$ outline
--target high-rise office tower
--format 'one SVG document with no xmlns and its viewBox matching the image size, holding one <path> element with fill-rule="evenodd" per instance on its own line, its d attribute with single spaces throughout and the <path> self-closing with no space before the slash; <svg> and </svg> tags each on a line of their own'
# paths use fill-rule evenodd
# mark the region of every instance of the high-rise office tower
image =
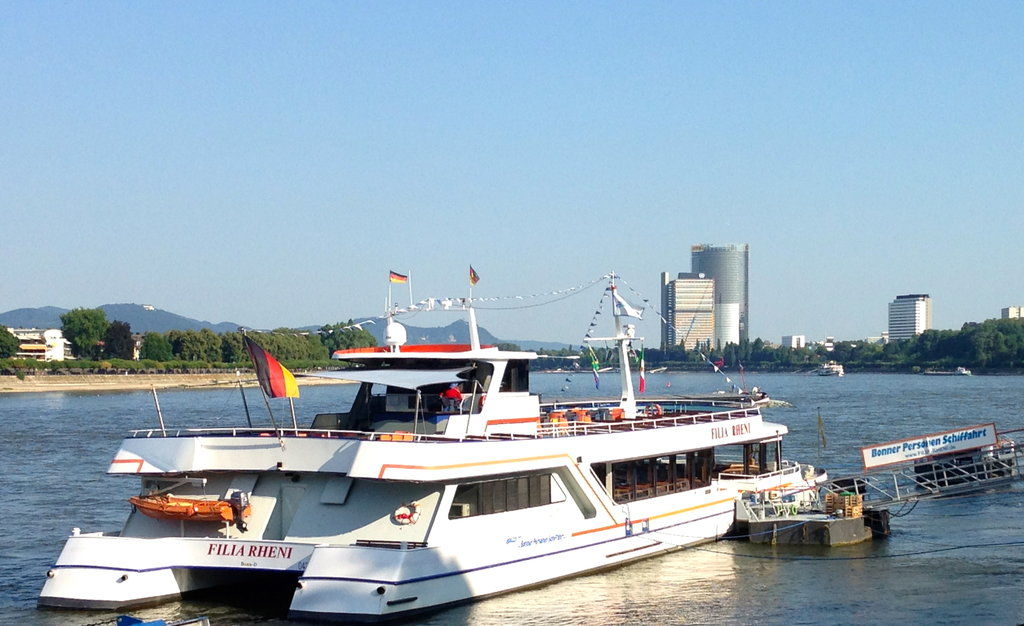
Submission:
<svg viewBox="0 0 1024 626">
<path fill-rule="evenodd" d="M 691 272 L 702 273 L 715 280 L 715 306 L 718 313 L 723 319 L 719 321 L 719 331 L 715 337 L 715 344 L 720 347 L 729 344 L 749 339 L 748 290 L 749 244 L 727 244 L 723 245 L 699 244 L 691 247 Z"/>
<path fill-rule="evenodd" d="M 661 276 L 662 284 L 662 314 L 667 323 L 662 326 L 662 349 L 680 345 L 687 349 L 693 349 L 699 346 L 707 348 L 714 339 L 715 326 L 714 281 L 702 274 L 688 273 L 679 273 L 676 279 L 672 280 L 668 272 L 663 272 Z"/>
<path fill-rule="evenodd" d="M 922 333 L 932 327 L 932 303 L 929 294 L 907 294 L 897 296 L 888 306 L 888 331 L 890 340 L 906 339 Z"/>
</svg>

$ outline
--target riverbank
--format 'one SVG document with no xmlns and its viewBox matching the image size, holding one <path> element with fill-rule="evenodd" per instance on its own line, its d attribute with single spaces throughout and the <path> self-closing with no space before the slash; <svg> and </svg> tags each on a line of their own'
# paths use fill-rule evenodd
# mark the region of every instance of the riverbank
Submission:
<svg viewBox="0 0 1024 626">
<path fill-rule="evenodd" d="M 238 376 L 233 371 L 223 373 L 173 374 L 88 374 L 50 375 L 0 376 L 0 393 L 78 392 L 83 391 L 111 392 L 155 389 L 188 389 L 221 388 L 238 384 Z M 329 384 L 347 384 L 347 382 L 334 379 L 298 377 L 297 381 L 300 387 Z M 257 385 L 252 373 L 245 373 L 242 378 L 243 386 L 249 387 Z"/>
</svg>

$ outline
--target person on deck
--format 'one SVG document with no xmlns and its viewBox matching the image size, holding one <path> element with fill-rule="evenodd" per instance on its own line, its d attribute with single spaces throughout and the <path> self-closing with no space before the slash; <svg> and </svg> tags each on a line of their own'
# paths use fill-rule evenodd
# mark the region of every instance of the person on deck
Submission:
<svg viewBox="0 0 1024 626">
<path fill-rule="evenodd" d="M 462 396 L 457 383 L 451 383 L 448 389 L 440 394 L 442 401 L 442 407 L 445 412 L 454 412 L 459 410 L 461 404 Z"/>
</svg>

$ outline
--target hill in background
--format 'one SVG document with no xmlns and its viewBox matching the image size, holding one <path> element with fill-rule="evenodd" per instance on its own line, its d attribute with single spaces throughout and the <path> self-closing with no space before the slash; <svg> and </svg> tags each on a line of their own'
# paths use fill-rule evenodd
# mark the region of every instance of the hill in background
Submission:
<svg viewBox="0 0 1024 626">
<path fill-rule="evenodd" d="M 206 328 L 218 333 L 236 332 L 240 325 L 232 322 L 212 323 L 208 321 L 190 318 L 159 309 L 150 309 L 142 305 L 122 303 L 118 304 L 107 304 L 96 307 L 104 311 L 109 321 L 119 320 L 128 323 L 134 333 L 155 332 L 167 332 L 171 330 L 200 330 Z M 51 306 L 36 308 L 23 308 L 0 313 L 0 325 L 15 328 L 61 328 L 60 315 L 70 310 Z M 469 344 L 468 321 L 459 319 L 444 327 L 421 327 L 406 325 L 409 343 L 453 344 Z M 481 326 L 479 330 L 481 344 L 494 345 L 501 343 L 513 343 L 525 350 L 552 349 L 566 348 L 569 344 L 526 340 L 503 340 L 496 337 Z M 380 345 L 384 343 L 385 322 L 383 318 L 372 318 L 376 323 L 364 325 L 364 329 L 374 335 Z M 301 330 L 316 331 L 321 326 L 306 326 Z"/>
<path fill-rule="evenodd" d="M 193 319 L 158 309 L 149 309 L 141 305 L 124 303 L 120 304 L 107 304 L 96 307 L 104 311 L 108 320 L 112 321 L 116 320 L 128 323 L 135 333 L 154 332 L 167 332 L 171 330 L 199 330 L 206 328 L 218 333 L 232 332 L 238 330 L 239 324 L 228 322 L 212 323 L 208 321 Z M 17 309 L 0 314 L 0 325 L 19 328 L 61 328 L 60 315 L 69 311 L 69 309 L 47 306 L 46 307 Z"/>
</svg>

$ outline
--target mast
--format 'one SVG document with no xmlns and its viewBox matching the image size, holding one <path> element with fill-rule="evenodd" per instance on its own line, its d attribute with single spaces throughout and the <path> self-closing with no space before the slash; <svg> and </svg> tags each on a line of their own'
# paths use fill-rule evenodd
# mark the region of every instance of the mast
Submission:
<svg viewBox="0 0 1024 626">
<path fill-rule="evenodd" d="M 596 338 L 589 338 L 584 341 L 616 341 L 620 367 L 620 382 L 621 386 L 620 405 L 627 419 L 632 419 L 636 417 L 636 400 L 632 383 L 629 359 L 629 350 L 634 340 L 644 340 L 635 336 L 636 329 L 634 324 L 624 324 L 621 317 L 631 317 L 640 318 L 642 311 L 634 308 L 619 295 L 615 283 L 615 272 L 609 274 L 610 281 L 608 289 L 612 297 L 612 310 L 615 323 L 615 333 L 614 337 Z"/>
<path fill-rule="evenodd" d="M 472 305 L 472 300 L 468 298 L 466 305 L 468 311 L 469 325 L 469 330 L 470 346 L 471 350 L 476 351 L 480 349 L 480 345 L 479 332 L 476 317 L 475 310 Z"/>
<path fill-rule="evenodd" d="M 615 340 L 618 344 L 621 390 L 620 404 L 623 409 L 627 419 L 632 419 L 636 417 L 636 403 L 631 376 L 628 351 L 635 333 L 635 326 L 631 324 L 622 325 L 621 312 L 617 302 L 619 298 L 616 289 L 614 271 L 610 279 L 610 287 L 613 303 L 612 307 L 615 324 Z"/>
</svg>

